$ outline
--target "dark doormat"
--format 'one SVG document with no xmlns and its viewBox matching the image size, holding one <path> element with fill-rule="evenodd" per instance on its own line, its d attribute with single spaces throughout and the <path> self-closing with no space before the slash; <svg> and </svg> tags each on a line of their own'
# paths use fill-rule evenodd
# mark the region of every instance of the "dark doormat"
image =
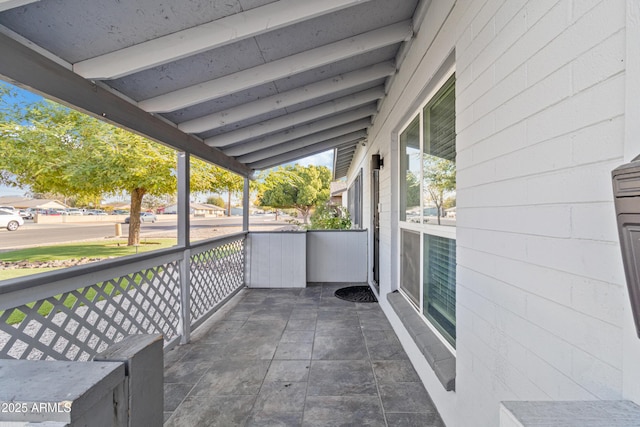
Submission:
<svg viewBox="0 0 640 427">
<path fill-rule="evenodd" d="M 369 286 L 350 286 L 352 287 L 347 287 L 336 290 L 334 294 L 336 297 L 346 301 L 362 303 L 370 303 L 377 302 L 376 296 L 372 291 Z"/>
</svg>

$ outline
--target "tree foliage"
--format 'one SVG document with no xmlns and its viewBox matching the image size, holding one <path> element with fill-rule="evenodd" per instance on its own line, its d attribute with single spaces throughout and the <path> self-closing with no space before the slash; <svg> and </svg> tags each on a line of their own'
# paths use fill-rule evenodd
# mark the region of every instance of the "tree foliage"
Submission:
<svg viewBox="0 0 640 427">
<path fill-rule="evenodd" d="M 331 173 L 329 169 L 323 166 L 315 166 L 311 165 L 306 167 L 297 164 L 293 166 L 281 167 L 271 172 L 265 177 L 260 189 L 257 202 L 262 206 L 276 208 L 295 208 L 302 216 L 305 224 L 307 224 L 309 215 L 312 208 L 328 200 L 330 195 L 329 187 L 331 178 Z"/>
<path fill-rule="evenodd" d="M 429 198 L 436 205 L 438 225 L 440 223 L 440 219 L 442 215 L 443 204 L 447 195 L 455 190 L 456 186 L 456 167 L 455 162 L 435 156 L 425 154 L 423 159 L 424 167 L 423 177 L 424 181 L 424 190 Z"/>
<path fill-rule="evenodd" d="M 407 169 L 406 176 L 406 204 L 407 208 L 416 207 L 420 206 L 420 182 L 418 177 L 411 171 Z"/>
<path fill-rule="evenodd" d="M 219 196 L 211 196 L 206 199 L 206 203 L 211 205 L 216 206 L 223 208 L 225 207 L 225 203 L 223 198 Z"/>
<path fill-rule="evenodd" d="M 177 189 L 176 170 L 176 152 L 170 148 L 78 112 L 48 101 L 43 101 L 16 108 L 6 110 L 0 127 L 0 183 L 21 188 L 29 187 L 32 193 L 53 193 L 78 199 L 99 200 L 103 195 L 127 192 L 131 198 L 131 211 L 128 245 L 139 244 L 141 206 L 145 195 L 156 197 L 175 193 Z M 214 191 L 230 188 L 230 172 L 199 160 L 193 162 L 192 170 L 196 171 L 191 178 L 191 191 Z M 0 91 L 0 100 L 9 94 L 5 91 Z"/>
<path fill-rule="evenodd" d="M 200 160 L 194 160 L 191 165 L 191 185 L 192 191 L 205 191 L 218 192 L 223 191 L 227 193 L 228 201 L 227 215 L 231 216 L 231 199 L 232 195 L 236 195 L 242 193 L 244 189 L 244 179 L 243 177 L 221 168 L 213 166 Z"/>
<path fill-rule="evenodd" d="M 323 230 L 350 229 L 352 224 L 348 210 L 343 206 L 331 204 L 324 204 L 319 206 L 318 206 L 311 216 L 311 224 L 309 229 Z"/>
</svg>

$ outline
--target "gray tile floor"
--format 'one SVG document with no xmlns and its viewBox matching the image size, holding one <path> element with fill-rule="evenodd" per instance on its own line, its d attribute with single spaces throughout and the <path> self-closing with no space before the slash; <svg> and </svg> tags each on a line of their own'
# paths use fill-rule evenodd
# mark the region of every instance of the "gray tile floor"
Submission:
<svg viewBox="0 0 640 427">
<path fill-rule="evenodd" d="M 165 426 L 384 426 L 444 426 L 428 395 L 378 304 L 355 304 L 338 299 L 333 294 L 336 289 L 345 285 L 311 285 L 303 290 L 246 289 L 196 332 L 190 344 L 179 347 L 165 354 Z"/>
</svg>

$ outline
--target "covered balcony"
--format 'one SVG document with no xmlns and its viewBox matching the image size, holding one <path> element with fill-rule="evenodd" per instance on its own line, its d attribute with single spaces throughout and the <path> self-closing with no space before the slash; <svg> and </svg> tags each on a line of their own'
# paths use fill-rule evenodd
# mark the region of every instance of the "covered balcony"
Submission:
<svg viewBox="0 0 640 427">
<path fill-rule="evenodd" d="M 638 282 L 627 267 L 638 260 L 633 246 L 640 210 L 636 181 L 640 135 L 640 5 L 637 1 L 435 0 L 63 0 L 0 0 L 0 79 L 171 148 L 169 179 L 177 198 L 177 242 L 171 248 L 0 282 L 0 387 L 0 422 L 47 422 L 51 425 L 335 425 L 342 424 L 530 427 L 544 425 L 608 426 L 640 424 Z M 357 231 L 257 233 L 248 222 L 250 183 L 263 170 L 332 150 L 334 179 L 347 178 L 345 194 Z M 190 179 L 200 160 L 237 174 L 244 185 L 242 232 L 198 242 L 189 217 Z M 379 299 L 378 304 L 345 303 L 331 296 L 335 286 L 368 284 Z M 614 168 L 625 183 L 615 188 L 633 209 L 618 216 L 611 189 Z M 2 140 L 22 124 L 1 122 Z"/>
<path fill-rule="evenodd" d="M 424 387 L 378 303 L 347 302 L 334 296 L 335 289 L 366 280 L 366 231 L 309 232 L 241 233 L 192 245 L 187 249 L 172 249 L 8 281 L 0 285 L 0 357 L 7 359 L 27 359 L 35 366 L 47 360 L 68 360 L 87 364 L 111 345 L 132 334 L 162 334 L 164 341 L 164 423 L 171 426 L 234 425 L 330 425 L 339 424 L 435 426 L 443 425 Z M 8 381 L 3 388 L 1 399 L 28 400 L 34 386 L 26 385 L 20 390 L 10 389 Z M 46 383 L 62 373 L 54 371 L 39 375 Z M 47 420 L 46 414 L 32 413 L 30 421 Z M 346 283 L 318 282 L 342 278 Z M 3 369 L 11 369 L 11 361 L 4 361 Z M 46 316 L 38 313 L 48 307 Z M 4 420 L 16 420 L 4 414 Z M 289 253 L 297 250 L 297 258 Z"/>
<path fill-rule="evenodd" d="M 255 172 L 334 148 L 334 177 L 345 177 L 355 151 L 366 144 L 367 130 L 431 1 L 350 0 L 328 1 L 185 1 L 127 3 L 37 1 L 0 1 L 0 78 L 178 150 L 178 239 L 174 248 L 2 282 L 0 286 L 0 359 L 25 359 L 37 364 L 47 360 L 87 362 L 131 334 L 161 334 L 166 358 L 164 416 L 169 425 L 261 425 L 272 423 L 290 425 L 323 425 L 367 420 L 372 425 L 414 425 L 416 417 L 430 425 L 441 425 L 437 413 L 378 305 L 345 303 L 332 296 L 335 286 L 317 282 L 367 283 L 368 279 L 368 233 L 359 231 L 357 237 L 313 238 L 314 233 L 264 234 L 248 232 L 249 181 Z M 243 233 L 193 244 L 189 235 L 190 158 L 194 157 L 213 163 L 245 177 Z"/>
</svg>

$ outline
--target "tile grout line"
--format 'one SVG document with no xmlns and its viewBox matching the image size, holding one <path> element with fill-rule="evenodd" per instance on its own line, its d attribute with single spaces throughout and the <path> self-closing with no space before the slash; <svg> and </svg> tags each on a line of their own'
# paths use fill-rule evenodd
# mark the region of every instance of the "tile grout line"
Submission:
<svg viewBox="0 0 640 427">
<path fill-rule="evenodd" d="M 256 405 L 258 401 L 258 398 L 263 387 L 267 376 L 272 365 L 273 360 L 277 351 L 277 345 L 269 362 L 269 366 L 268 366 L 264 376 L 261 381 L 260 386 L 255 396 L 255 400 L 254 400 L 249 413 L 245 421 L 245 427 L 249 422 L 250 418 L 256 414 Z M 255 313 L 256 309 L 255 308 L 245 322 L 246 323 L 251 316 Z M 282 339 L 282 333 L 279 338 Z M 286 323 L 285 326 L 286 329 Z M 279 340 L 278 343 L 279 346 Z M 288 319 L 287 322 L 288 324 Z M 256 359 L 259 360 L 261 359 Z"/>
<path fill-rule="evenodd" d="M 362 324 L 360 322 L 360 314 L 356 307 L 356 313 L 358 317 L 358 321 L 359 323 L 360 329 L 367 353 L 369 362 L 373 375 L 374 381 L 376 386 L 377 394 L 380 406 L 385 424 L 385 427 L 389 427 L 388 426 L 387 414 L 383 404 L 378 379 L 373 366 L 373 361 L 369 350 L 369 346 L 363 332 Z"/>
<path fill-rule="evenodd" d="M 205 376 L 206 374 L 211 368 L 209 366 L 202 374 L 187 393 L 181 401 L 171 413 L 171 415 L 166 421 L 170 421 L 174 414 L 190 395 L 196 387 Z M 178 363 L 193 351 L 193 349 L 191 349 L 175 361 L 172 365 Z M 228 313 L 226 313 L 221 320 L 221 321 L 227 318 Z M 194 343 L 191 341 L 189 344 L 193 345 Z M 247 296 L 243 296 L 241 301 Z M 247 322 L 245 321 L 247 320 L 243 321 L 243 325 Z M 163 380 L 163 390 L 165 384 Z M 238 331 L 234 331 L 234 335 L 235 333 Z M 163 421 L 163 425 L 165 424 Z"/>
<path fill-rule="evenodd" d="M 307 379 L 306 383 L 304 403 L 303 405 L 301 425 L 302 427 L 304 424 L 304 420 L 305 416 L 309 385 L 310 381 L 311 368 L 313 359 L 313 352 L 315 345 L 316 333 L 319 310 L 320 304 L 321 306 L 324 290 L 324 285 L 321 285 L 320 291 L 320 295 L 317 308 L 315 310 L 316 314 L 314 327 L 313 332 L 313 336 L 311 350 L 311 354 L 309 360 L 309 371 L 307 374 Z"/>
</svg>

